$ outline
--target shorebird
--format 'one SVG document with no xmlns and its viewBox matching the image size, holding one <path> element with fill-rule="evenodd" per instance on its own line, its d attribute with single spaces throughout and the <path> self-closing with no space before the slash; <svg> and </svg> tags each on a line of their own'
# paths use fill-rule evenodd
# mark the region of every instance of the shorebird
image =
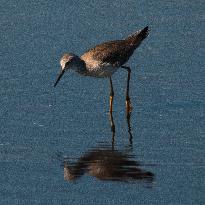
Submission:
<svg viewBox="0 0 205 205">
<path fill-rule="evenodd" d="M 54 87 L 56 86 L 63 75 L 67 70 L 71 69 L 77 72 L 82 75 L 86 76 L 90 76 L 100 78 L 109 78 L 110 82 L 110 113 L 112 113 L 114 92 L 113 87 L 112 80 L 111 76 L 120 68 L 126 69 L 128 73 L 127 81 L 126 98 L 126 103 L 127 113 L 131 112 L 131 106 L 129 94 L 129 85 L 131 70 L 129 66 L 124 65 L 129 59 L 132 55 L 135 50 L 148 35 L 149 31 L 148 26 L 143 29 L 136 32 L 130 35 L 126 38 L 121 40 L 117 40 L 105 42 L 96 46 L 92 48 L 87 51 L 80 57 L 72 53 L 68 53 L 64 54 L 60 60 L 61 71 L 54 85 Z"/>
</svg>

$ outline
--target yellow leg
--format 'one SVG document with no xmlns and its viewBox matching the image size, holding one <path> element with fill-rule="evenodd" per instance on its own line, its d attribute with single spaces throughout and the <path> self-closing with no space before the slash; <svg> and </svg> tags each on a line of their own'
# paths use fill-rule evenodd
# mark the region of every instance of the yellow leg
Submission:
<svg viewBox="0 0 205 205">
<path fill-rule="evenodd" d="M 130 99 L 126 99 L 126 108 L 127 114 L 130 113 L 131 113 L 132 109 L 131 103 Z"/>
<path fill-rule="evenodd" d="M 121 67 L 125 69 L 128 71 L 127 83 L 126 94 L 126 108 L 127 114 L 130 113 L 131 113 L 132 109 L 131 103 L 129 95 L 129 85 L 131 73 L 131 69 L 129 67 L 123 66 Z"/>
<path fill-rule="evenodd" d="M 113 102 L 114 92 L 112 82 L 111 76 L 110 78 L 110 114 L 112 114 L 113 106 Z"/>
<path fill-rule="evenodd" d="M 110 96 L 110 114 L 112 114 L 113 106 L 113 98 L 114 97 Z"/>
</svg>

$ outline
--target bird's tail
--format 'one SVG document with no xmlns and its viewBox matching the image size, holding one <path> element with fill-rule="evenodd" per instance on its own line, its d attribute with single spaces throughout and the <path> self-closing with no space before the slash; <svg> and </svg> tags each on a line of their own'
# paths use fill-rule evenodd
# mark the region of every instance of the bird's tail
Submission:
<svg viewBox="0 0 205 205">
<path fill-rule="evenodd" d="M 134 45 L 136 49 L 139 45 L 140 45 L 143 40 L 149 35 L 149 29 L 147 25 L 145 28 L 134 33 L 128 36 L 125 40 L 130 44 Z"/>
</svg>

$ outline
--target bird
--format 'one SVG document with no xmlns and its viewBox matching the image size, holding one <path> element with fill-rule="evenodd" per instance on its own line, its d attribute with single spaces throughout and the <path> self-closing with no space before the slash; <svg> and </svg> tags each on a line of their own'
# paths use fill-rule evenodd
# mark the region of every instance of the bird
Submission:
<svg viewBox="0 0 205 205">
<path fill-rule="evenodd" d="M 60 73 L 57 78 L 53 87 L 57 87 L 56 86 L 66 71 L 70 70 L 70 69 L 75 71 L 81 75 L 85 76 L 89 76 L 99 78 L 109 78 L 110 84 L 110 113 L 112 113 L 113 107 L 113 102 L 114 92 L 112 80 L 112 75 L 120 68 L 126 69 L 128 73 L 127 79 L 126 100 L 126 107 L 127 113 L 130 113 L 132 109 L 129 94 L 129 85 L 131 72 L 131 68 L 125 65 L 134 52 L 136 48 L 138 48 L 142 42 L 149 34 L 149 29 L 147 25 L 146 27 L 131 34 L 124 39 L 118 40 L 108 41 L 98 45 L 88 50 L 82 55 L 80 57 L 72 53 L 66 53 L 61 57 L 60 62 L 61 68 Z"/>
</svg>

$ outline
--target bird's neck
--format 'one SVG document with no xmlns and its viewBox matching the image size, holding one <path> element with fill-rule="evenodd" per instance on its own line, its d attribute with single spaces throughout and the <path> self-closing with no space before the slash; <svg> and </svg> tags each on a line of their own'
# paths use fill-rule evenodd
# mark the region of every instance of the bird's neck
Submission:
<svg viewBox="0 0 205 205">
<path fill-rule="evenodd" d="M 79 59 L 78 63 L 77 61 L 73 69 L 74 70 L 80 74 L 82 75 L 86 75 L 87 71 L 85 62 L 83 60 Z"/>
</svg>

